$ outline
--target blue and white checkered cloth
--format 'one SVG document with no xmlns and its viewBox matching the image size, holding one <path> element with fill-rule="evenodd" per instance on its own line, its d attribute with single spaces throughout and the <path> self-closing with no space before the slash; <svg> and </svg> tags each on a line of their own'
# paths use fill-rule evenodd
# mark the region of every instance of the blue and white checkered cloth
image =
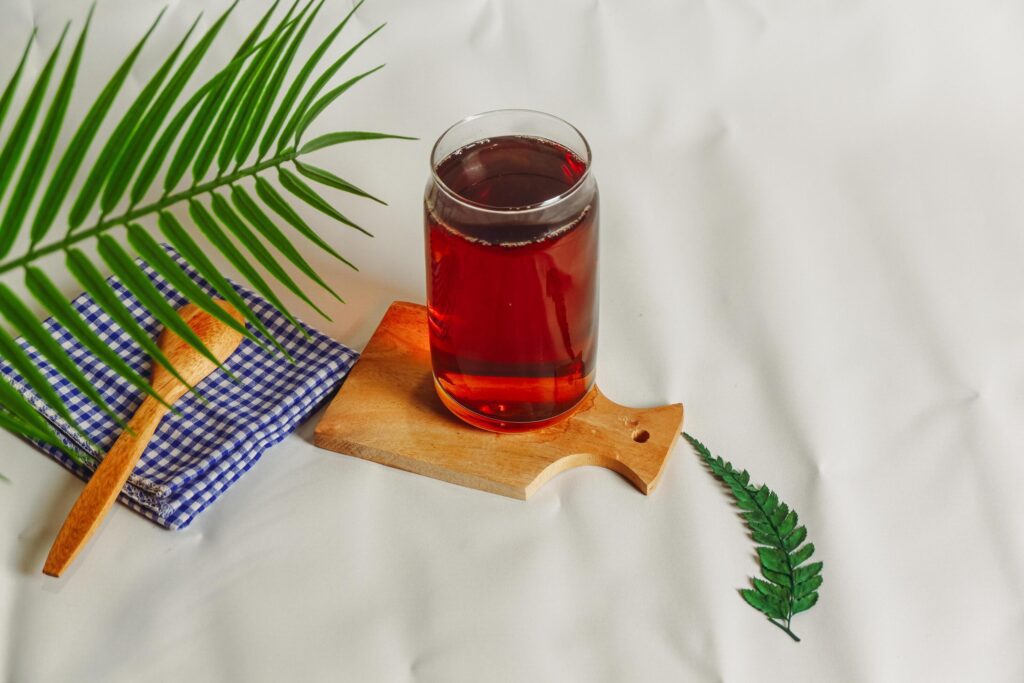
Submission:
<svg viewBox="0 0 1024 683">
<path fill-rule="evenodd" d="M 175 404 L 180 414 L 166 415 L 120 496 L 121 502 L 168 529 L 183 529 L 246 472 L 267 449 L 283 440 L 337 388 L 359 355 L 354 351 L 307 326 L 307 338 L 259 295 L 236 285 L 235 289 L 283 347 L 296 359 L 294 364 L 279 354 L 270 354 L 247 338 L 224 365 L 241 380 L 235 382 L 218 369 L 197 387 L 209 402 L 205 404 L 189 393 Z M 85 480 L 122 431 L 115 421 L 80 392 L 26 342 L 19 342 L 57 391 L 88 438 L 96 444 L 96 449 L 75 435 L 61 417 L 48 407 L 10 366 L 0 360 L 0 373 L 38 409 L 68 445 L 83 455 L 88 465 L 81 466 L 52 446 L 38 442 L 40 449 Z M 144 395 L 77 342 L 56 320 L 48 319 L 43 325 L 87 376 L 118 415 L 127 421 L 142 401 Z M 87 293 L 72 301 L 74 307 L 99 336 L 143 377 L 149 377 L 152 362 L 144 350 L 105 313 Z M 142 328 L 156 338 L 163 327 L 115 277 L 108 282 Z M 140 264 L 149 278 L 175 309 L 189 301 L 147 265 Z M 168 252 L 209 295 L 218 296 L 208 284 L 170 248 Z"/>
</svg>

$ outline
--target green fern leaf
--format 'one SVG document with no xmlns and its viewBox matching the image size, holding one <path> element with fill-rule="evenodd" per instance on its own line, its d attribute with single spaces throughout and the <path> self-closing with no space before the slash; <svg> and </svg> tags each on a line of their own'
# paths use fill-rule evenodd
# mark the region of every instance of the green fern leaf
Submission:
<svg viewBox="0 0 1024 683">
<path fill-rule="evenodd" d="M 684 436 L 716 477 L 728 488 L 738 506 L 745 511 L 743 515 L 755 542 L 762 544 L 756 548 L 763 580 L 752 577 L 753 589 L 743 589 L 739 592 L 746 602 L 766 615 L 769 621 L 799 643 L 799 638 L 790 630 L 793 615 L 811 608 L 817 601 L 821 578 L 822 562 L 802 565 L 815 551 L 812 543 L 801 546 L 807 535 L 805 526 L 796 527 L 798 516 L 767 486 L 754 487 L 746 470 L 738 472 L 720 457 L 715 457 L 700 441 L 685 432 Z"/>
<path fill-rule="evenodd" d="M 788 555 L 784 552 L 776 548 L 766 547 L 758 547 L 757 552 L 760 561 L 763 566 L 775 572 L 783 573 L 787 573 L 791 570 L 788 564 Z"/>
<path fill-rule="evenodd" d="M 775 584 L 788 589 L 792 588 L 791 576 L 787 573 L 774 571 L 767 568 L 763 565 L 761 565 L 760 570 L 763 577 L 769 581 Z"/>
<path fill-rule="evenodd" d="M 808 565 L 797 567 L 793 573 L 794 583 L 801 583 L 807 581 L 821 572 L 823 566 L 823 562 L 816 562 Z"/>
<path fill-rule="evenodd" d="M 784 536 L 783 541 L 784 548 L 787 552 L 791 552 L 801 545 L 807 537 L 807 532 L 805 527 L 801 526 L 788 535 Z M 782 535 L 781 529 L 779 534 Z"/>
<path fill-rule="evenodd" d="M 813 592 L 805 596 L 794 601 L 792 607 L 792 614 L 796 614 L 808 610 L 816 604 L 819 596 L 817 592 Z"/>
<path fill-rule="evenodd" d="M 778 524 L 779 534 L 784 537 L 789 535 L 794 530 L 798 523 L 798 514 L 794 511 L 790 510 L 784 519 Z"/>
<path fill-rule="evenodd" d="M 741 589 L 740 593 L 746 602 L 756 609 L 766 614 L 769 618 L 780 619 L 786 619 L 787 608 L 783 602 L 765 594 L 749 589 Z"/>
<path fill-rule="evenodd" d="M 796 567 L 800 565 L 812 556 L 815 548 L 813 543 L 808 543 L 792 554 L 790 558 L 791 566 Z"/>
<path fill-rule="evenodd" d="M 762 486 L 756 491 L 755 500 L 758 506 L 759 510 L 762 510 L 766 504 L 770 495 L 770 491 L 767 486 Z"/>
<path fill-rule="evenodd" d="M 774 598 L 781 601 L 785 601 L 789 598 L 789 593 L 788 589 L 766 581 L 753 577 L 752 581 L 757 591 L 763 594 Z"/>
<path fill-rule="evenodd" d="M 770 521 L 773 526 L 778 527 L 788 514 L 790 510 L 788 506 L 784 503 L 779 503 L 778 507 L 774 510 L 770 516 Z"/>
<path fill-rule="evenodd" d="M 823 580 L 821 576 L 818 575 L 796 585 L 793 591 L 794 598 L 799 599 L 807 596 L 816 591 L 822 584 Z"/>
</svg>

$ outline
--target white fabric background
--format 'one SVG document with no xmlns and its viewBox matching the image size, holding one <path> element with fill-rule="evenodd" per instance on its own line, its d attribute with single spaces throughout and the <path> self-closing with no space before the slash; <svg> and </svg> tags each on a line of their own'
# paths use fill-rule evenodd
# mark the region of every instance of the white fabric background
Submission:
<svg viewBox="0 0 1024 683">
<path fill-rule="evenodd" d="M 600 385 L 614 400 L 638 406 L 684 400 L 689 430 L 775 488 L 799 511 L 826 566 L 820 604 L 793 622 L 804 643 L 793 644 L 736 596 L 757 567 L 736 511 L 687 446 L 678 446 L 659 490 L 646 499 L 610 472 L 586 468 L 560 476 L 526 504 L 468 490 L 316 449 L 309 444 L 314 420 L 276 449 L 186 532 L 170 533 L 119 506 L 69 577 L 55 583 L 39 574 L 46 551 L 82 483 L 13 437 L 0 434 L 0 469 L 13 483 L 0 486 L 0 678 L 12 681 L 316 681 L 1024 681 L 1024 516 L 1016 497 L 1024 481 L 1024 309 L 1024 4 L 1007 0 L 944 1 L 906 0 L 563 0 L 369 0 L 343 37 L 346 45 L 383 20 L 390 24 L 345 70 L 349 76 L 385 60 L 389 66 L 340 100 L 326 128 L 379 130 L 420 136 L 419 142 L 359 143 L 321 152 L 321 163 L 391 202 L 389 209 L 338 195 L 347 212 L 378 234 L 372 241 L 305 212 L 363 271 L 354 275 L 307 249 L 350 303 L 330 306 L 334 324 L 297 305 L 304 318 L 361 349 L 391 299 L 423 300 L 421 200 L 431 142 L 450 123 L 470 113 L 512 105 L 551 111 L 577 124 L 591 140 L 603 199 Z M 81 113 L 162 4 L 158 0 L 101 0 L 72 113 Z M 47 50 L 68 18 L 81 23 L 85 4 L 68 0 L 2 0 L 0 63 L 6 79 L 34 23 Z M 226 2 L 175 1 L 128 84 L 135 92 L 203 6 L 205 27 Z M 211 74 L 266 4 L 245 0 L 204 68 Z M 348 2 L 329 0 L 317 37 Z M 56 260 L 49 262 L 70 295 L 78 290 Z M 30 73 L 38 72 L 45 52 L 32 52 Z"/>
</svg>

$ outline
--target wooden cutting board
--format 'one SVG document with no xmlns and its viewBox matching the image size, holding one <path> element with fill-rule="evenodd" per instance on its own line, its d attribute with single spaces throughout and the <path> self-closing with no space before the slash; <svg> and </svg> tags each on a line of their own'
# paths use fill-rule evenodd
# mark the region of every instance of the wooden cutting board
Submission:
<svg viewBox="0 0 1024 683">
<path fill-rule="evenodd" d="M 562 422 L 542 430 L 512 434 L 496 434 L 471 427 L 449 413 L 436 395 L 430 364 L 425 306 L 398 301 L 392 304 L 362 354 L 315 430 L 315 445 L 455 484 L 525 500 L 549 479 L 575 466 L 594 465 L 617 471 L 645 495 L 654 490 L 682 427 L 683 407 L 680 403 L 648 409 L 632 409 L 613 403 L 594 387 L 574 414 Z"/>
</svg>

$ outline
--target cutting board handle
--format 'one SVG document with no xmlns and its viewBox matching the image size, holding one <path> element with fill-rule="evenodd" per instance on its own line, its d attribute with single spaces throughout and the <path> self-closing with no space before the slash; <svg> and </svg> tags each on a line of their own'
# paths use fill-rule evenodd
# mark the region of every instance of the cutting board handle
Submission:
<svg viewBox="0 0 1024 683">
<path fill-rule="evenodd" d="M 555 476 L 572 468 L 583 466 L 599 466 L 615 471 L 645 494 L 649 494 L 659 480 L 669 453 L 679 437 L 683 418 L 683 407 L 680 403 L 644 409 L 631 408 L 611 401 L 595 386 L 576 413 L 570 418 L 590 431 L 591 437 L 586 442 L 586 449 L 579 452 L 569 453 L 545 467 L 527 487 L 527 497 Z"/>
</svg>

